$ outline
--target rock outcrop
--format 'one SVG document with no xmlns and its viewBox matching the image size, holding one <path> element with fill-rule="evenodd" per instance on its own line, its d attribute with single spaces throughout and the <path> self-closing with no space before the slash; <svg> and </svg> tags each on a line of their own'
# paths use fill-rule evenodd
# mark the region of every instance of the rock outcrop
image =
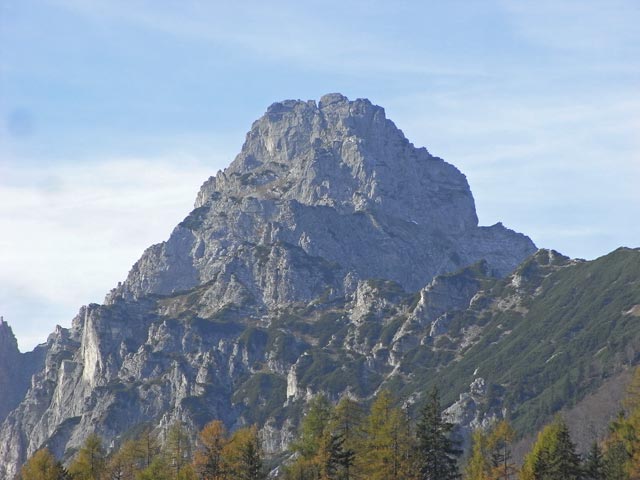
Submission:
<svg viewBox="0 0 640 480">
<path fill-rule="evenodd" d="M 44 351 L 43 347 L 37 347 L 34 351 L 24 354 L 19 352 L 17 341 L 9 324 L 0 315 L 0 423 L 5 419 L 9 412 L 15 408 L 23 399 L 31 383 L 31 375 L 42 368 L 44 357 Z"/>
</svg>

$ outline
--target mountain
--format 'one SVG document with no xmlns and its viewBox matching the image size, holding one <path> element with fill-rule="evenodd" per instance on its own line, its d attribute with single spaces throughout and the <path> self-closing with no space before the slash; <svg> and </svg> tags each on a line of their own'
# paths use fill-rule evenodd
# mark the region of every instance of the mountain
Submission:
<svg viewBox="0 0 640 480">
<path fill-rule="evenodd" d="M 30 385 L 31 377 L 34 373 L 42 368 L 44 363 L 44 349 L 40 347 L 31 352 L 21 354 L 18 348 L 17 341 L 10 326 L 0 316 L 0 422 L 19 404 L 24 397 Z"/>
<path fill-rule="evenodd" d="M 240 153 L 228 168 L 203 183 L 192 212 L 174 230 L 167 241 L 147 249 L 124 281 L 108 294 L 103 305 L 83 306 L 69 329 L 58 328 L 38 350 L 41 359 L 32 373 L 19 368 L 21 378 L 31 378 L 29 386 L 0 405 L 9 413 L 0 428 L 0 478 L 11 478 L 26 457 L 45 444 L 59 457 L 69 459 L 89 433 L 97 432 L 111 449 L 146 425 L 163 430 L 177 418 L 194 429 L 217 417 L 231 427 L 258 422 L 267 452 L 281 452 L 291 439 L 305 403 L 312 394 L 325 391 L 333 400 L 346 392 L 366 400 L 385 385 L 416 404 L 425 388 L 438 383 L 463 430 L 509 411 L 523 434 L 553 413 L 595 392 L 605 379 L 636 362 L 639 261 L 638 250 L 621 250 L 593 262 L 571 260 L 551 250 L 537 250 L 529 238 L 499 225 L 479 227 L 473 198 L 465 177 L 456 168 L 422 148 L 415 148 L 379 107 L 364 99 L 352 101 L 336 93 L 315 101 L 286 101 L 275 104 L 252 126 Z M 13 361 L 0 355 L 0 374 Z M 0 351 L 19 356 L 15 347 L 2 345 Z"/>
<path fill-rule="evenodd" d="M 212 282 L 216 297 L 214 309 L 226 303 L 246 304 L 267 310 L 292 302 L 310 301 L 329 289 L 334 298 L 352 290 L 358 279 L 381 278 L 395 281 L 408 290 L 418 290 L 437 274 L 452 271 L 485 258 L 495 274 L 504 275 L 535 249 L 531 240 L 500 225 L 479 228 L 473 198 L 466 179 L 458 170 L 425 150 L 415 148 L 386 116 L 383 109 L 362 99 L 351 102 L 340 94 L 326 95 L 318 102 L 287 101 L 270 106 L 265 115 L 253 124 L 240 154 L 228 168 L 206 181 L 198 194 L 194 211 L 176 228 L 167 242 L 151 247 L 134 266 L 126 281 L 111 293 L 108 303 L 117 299 L 134 300 L 150 294 L 169 294 Z"/>
<path fill-rule="evenodd" d="M 16 339 L 9 325 L 0 316 L 0 420 L 4 420 L 6 416 L 20 401 L 26 392 L 27 387 L 21 379 L 16 379 L 16 373 L 19 376 L 20 369 L 15 367 L 20 361 L 21 355 L 19 351 Z"/>
</svg>

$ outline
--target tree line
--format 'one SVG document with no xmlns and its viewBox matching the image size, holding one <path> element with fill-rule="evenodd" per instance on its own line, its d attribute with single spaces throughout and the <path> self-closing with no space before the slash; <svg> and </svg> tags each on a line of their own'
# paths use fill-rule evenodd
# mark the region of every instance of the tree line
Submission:
<svg viewBox="0 0 640 480">
<path fill-rule="evenodd" d="M 608 431 L 603 439 L 593 441 L 586 455 L 579 455 L 567 425 L 563 418 L 559 416 L 539 432 L 533 446 L 524 458 L 522 466 L 518 469 L 511 459 L 510 445 L 515 437 L 515 433 L 504 420 L 487 431 L 475 431 L 473 437 L 472 450 L 464 472 L 464 480 L 633 480 L 640 479 L 640 369 L 636 369 L 619 413 L 609 426 Z"/>
<path fill-rule="evenodd" d="M 444 419 L 437 390 L 432 391 L 415 427 L 404 409 L 396 406 L 397 401 L 388 390 L 383 390 L 376 397 L 368 410 L 360 403 L 345 395 L 335 407 L 324 395 L 318 395 L 310 401 L 296 440 L 292 444 L 288 458 L 273 473 L 282 480 L 348 480 L 352 479 L 393 480 L 408 479 L 445 480 L 458 478 L 457 458 L 462 452 L 451 436 L 453 425 Z M 262 449 L 256 427 L 242 428 L 229 435 L 221 421 L 215 419 L 200 432 L 194 449 L 186 430 L 178 423 L 170 428 L 163 443 L 148 429 L 135 439 L 126 441 L 108 457 L 100 439 L 95 433 L 89 436 L 66 468 L 46 448 L 38 451 L 25 463 L 18 477 L 22 480 L 263 480 L 267 478 Z"/>
<path fill-rule="evenodd" d="M 360 479 L 383 480 L 446 480 L 458 478 L 458 458 L 462 452 L 452 437 L 453 425 L 444 418 L 437 390 L 432 391 L 416 422 L 412 422 L 405 409 L 396 406 L 396 400 L 388 390 L 383 390 L 376 396 L 367 412 L 360 403 L 346 396 L 341 399 L 335 407 L 322 395 L 313 398 L 302 422 L 299 436 L 291 448 L 295 459 L 282 468 L 281 478 L 285 480 L 345 480 Z"/>
<path fill-rule="evenodd" d="M 640 480 L 640 370 L 637 370 L 629 387 L 629 393 L 617 418 L 611 423 L 606 437 L 593 443 L 585 456 L 579 454 L 564 420 L 560 416 L 541 430 L 521 466 L 515 464 L 512 454 L 512 446 L 517 434 L 505 419 L 486 429 L 475 430 L 465 463 L 460 461 L 462 452 L 454 435 L 454 427 L 443 415 L 437 390 L 431 391 L 417 419 L 413 419 L 388 390 L 380 391 L 368 407 L 346 395 L 334 406 L 324 395 L 316 395 L 309 403 L 298 433 L 281 465 L 271 475 L 283 480 L 565 480 Z M 179 424 L 171 426 L 162 444 L 152 430 L 145 430 L 136 438 L 125 442 L 107 457 L 98 435 L 90 435 L 66 468 L 46 449 L 39 450 L 23 466 L 19 478 L 23 480 L 264 480 L 268 476 L 257 427 L 241 428 L 230 435 L 221 421 L 215 420 L 206 425 L 199 433 L 194 446 L 186 430 Z"/>
<path fill-rule="evenodd" d="M 263 480 L 267 478 L 263 462 L 258 432 L 255 426 L 239 429 L 230 435 L 221 421 L 215 420 L 206 425 L 199 433 L 195 449 L 187 431 L 179 422 L 169 428 L 164 442 L 150 429 L 144 430 L 137 438 L 124 442 L 117 451 L 107 456 L 100 437 L 94 434 L 90 435 L 66 468 L 45 448 L 36 452 L 23 466 L 19 476 L 20 480 L 243 480 Z"/>
</svg>

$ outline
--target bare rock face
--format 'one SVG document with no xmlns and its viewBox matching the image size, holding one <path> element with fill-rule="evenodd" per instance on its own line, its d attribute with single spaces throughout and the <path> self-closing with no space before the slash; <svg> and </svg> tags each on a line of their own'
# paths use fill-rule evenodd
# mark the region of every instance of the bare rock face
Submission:
<svg viewBox="0 0 640 480">
<path fill-rule="evenodd" d="M 21 358 L 16 339 L 9 325 L 0 316 L 0 421 L 4 420 L 6 416 L 20 401 L 26 391 L 26 384 L 22 389 L 20 384 L 25 382 L 16 381 L 19 374 L 19 367 L 21 363 Z"/>
<path fill-rule="evenodd" d="M 0 423 L 4 420 L 9 412 L 20 403 L 28 389 L 30 384 L 31 375 L 41 368 L 44 358 L 44 352 L 42 347 L 38 347 L 32 352 L 24 354 L 20 353 L 16 339 L 11 328 L 4 318 L 0 316 Z"/>
<path fill-rule="evenodd" d="M 265 451 L 280 452 L 292 438 L 302 401 L 321 390 L 333 397 L 345 392 L 367 399 L 388 379 L 412 378 L 402 367 L 420 362 L 423 354 L 439 362 L 450 358 L 441 352 L 458 337 L 449 332 L 450 313 L 469 308 L 489 280 L 505 276 L 536 249 L 531 240 L 500 225 L 479 228 L 472 195 L 465 177 L 456 168 L 422 148 L 415 148 L 386 116 L 383 109 L 363 99 L 352 101 L 336 93 L 315 101 L 286 101 L 274 104 L 252 126 L 241 152 L 227 169 L 206 181 L 198 194 L 194 209 L 165 242 L 148 248 L 123 282 L 108 295 L 104 305 L 83 306 L 70 329 L 58 328 L 48 340 L 28 388 L 0 399 L 0 414 L 10 412 L 0 427 L 0 478 L 11 478 L 25 458 L 44 445 L 64 459 L 93 431 L 101 435 L 109 448 L 117 447 L 129 430 L 142 423 L 163 427 L 178 419 L 195 429 L 214 418 L 222 419 L 230 428 L 253 423 L 261 424 Z M 0 375 L 18 353 L 10 340 L 6 347 L 0 324 Z M 0 376 L 0 387 L 10 382 Z"/>
<path fill-rule="evenodd" d="M 446 409 L 444 414 L 448 421 L 456 425 L 456 433 L 462 440 L 462 446 L 466 451 L 470 445 L 470 441 L 473 431 L 478 430 L 487 430 L 498 422 L 506 417 L 506 411 L 501 408 L 500 402 L 487 397 L 487 386 L 485 380 L 481 377 L 476 377 L 469 387 L 469 390 L 460 394 L 459 399 Z"/>
<path fill-rule="evenodd" d="M 195 210 L 177 227 L 167 242 L 151 247 L 135 265 L 125 283 L 111 293 L 108 302 L 118 298 L 135 299 L 150 294 L 167 294 L 210 282 L 227 285 L 235 278 L 236 285 L 221 296 L 233 301 L 239 295 L 268 309 L 291 301 L 309 301 L 330 287 L 336 295 L 342 295 L 345 276 L 351 271 L 361 278 L 382 278 L 395 281 L 408 290 L 417 290 L 437 274 L 449 272 L 484 258 L 497 276 L 505 275 L 535 249 L 531 240 L 500 225 L 479 228 L 471 191 L 464 176 L 455 167 L 429 154 L 425 148 L 415 148 L 386 116 L 383 109 L 362 98 L 352 102 L 338 93 L 324 96 L 319 102 L 287 101 L 271 105 L 264 116 L 253 124 L 240 154 L 228 168 L 206 181 L 197 197 Z"/>
</svg>

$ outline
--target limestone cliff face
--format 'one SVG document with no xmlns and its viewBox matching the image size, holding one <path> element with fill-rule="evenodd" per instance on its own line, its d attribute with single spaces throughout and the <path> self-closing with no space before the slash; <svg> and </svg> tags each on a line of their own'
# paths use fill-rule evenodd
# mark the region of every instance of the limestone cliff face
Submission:
<svg viewBox="0 0 640 480">
<path fill-rule="evenodd" d="M 16 339 L 10 326 L 0 316 L 0 423 L 5 419 L 9 412 L 15 408 L 22 400 L 30 385 L 31 376 L 42 367 L 44 359 L 44 346 L 37 347 L 33 352 L 24 354 L 20 353 Z"/>
<path fill-rule="evenodd" d="M 4 420 L 6 416 L 20 401 L 26 390 L 26 385 L 22 388 L 16 388 L 16 380 L 15 376 L 18 366 L 21 362 L 17 342 L 9 325 L 0 316 L 0 421 Z"/>
<path fill-rule="evenodd" d="M 229 427 L 259 423 L 267 452 L 281 451 L 291 439 L 302 402 L 320 390 L 334 398 L 346 391 L 366 400 L 387 381 L 402 382 L 414 392 L 424 386 L 406 370 L 424 355 L 439 359 L 448 343 L 465 347 L 450 331 L 454 312 L 487 306 L 480 301 L 488 284 L 506 275 L 536 249 L 531 240 L 500 225 L 479 228 L 471 191 L 463 174 L 423 148 L 415 148 L 386 116 L 383 109 L 364 99 L 352 101 L 333 93 L 316 102 L 288 101 L 274 104 L 252 127 L 241 152 L 227 169 L 206 181 L 198 194 L 194 209 L 164 243 L 150 247 L 133 267 L 127 279 L 108 295 L 104 305 L 83 306 L 70 329 L 59 328 L 50 336 L 28 388 L 0 403 L 9 414 L 0 428 L 0 478 L 11 478 L 26 457 L 45 444 L 62 458 L 77 448 L 91 431 L 101 434 L 111 449 L 133 428 L 143 422 L 161 428 L 179 419 L 196 428 L 216 417 L 224 420 Z M 0 372 L 13 361 L 14 347 L 0 345 Z M 469 327 L 464 341 L 471 345 L 481 330 Z"/>
<path fill-rule="evenodd" d="M 118 298 L 135 299 L 151 293 L 167 294 L 210 282 L 220 284 L 220 298 L 234 302 L 241 298 L 269 309 L 287 302 L 311 300 L 330 287 L 336 296 L 345 293 L 344 280 L 349 273 L 360 278 L 382 278 L 395 281 L 408 290 L 418 290 L 437 274 L 449 272 L 484 259 L 495 274 L 502 276 L 509 272 L 535 248 L 529 239 L 498 224 L 488 228 L 478 227 L 473 198 L 465 177 L 455 167 L 411 144 L 386 116 L 384 110 L 363 99 L 353 101 L 334 93 L 317 102 L 287 101 L 272 105 L 263 117 L 254 123 L 240 154 L 228 168 L 206 181 L 198 195 L 195 210 L 175 230 L 167 242 L 151 247 L 135 265 L 126 281 L 109 296 L 108 302 Z"/>
</svg>

